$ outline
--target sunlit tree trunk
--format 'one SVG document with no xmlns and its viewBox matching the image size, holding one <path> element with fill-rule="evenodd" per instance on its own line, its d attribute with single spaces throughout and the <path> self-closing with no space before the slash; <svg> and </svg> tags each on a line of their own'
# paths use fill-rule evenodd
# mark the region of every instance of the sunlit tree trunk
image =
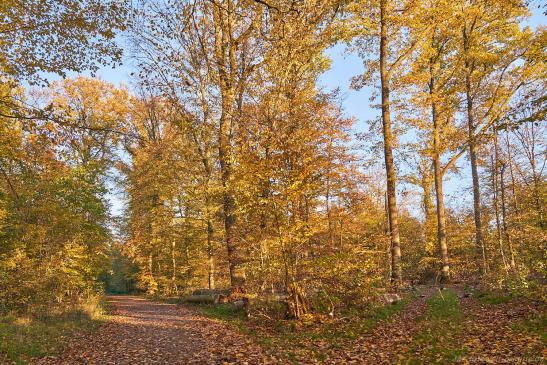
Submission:
<svg viewBox="0 0 547 365">
<path fill-rule="evenodd" d="M 515 257 L 512 245 L 512 241 L 511 236 L 508 229 L 508 225 L 507 221 L 508 221 L 506 205 L 506 198 L 505 179 L 504 177 L 506 166 L 505 162 L 501 167 L 500 172 L 500 177 L 501 199 L 502 215 L 503 229 L 504 235 L 509 249 L 510 257 L 510 266 L 513 270 L 515 267 Z"/>
<path fill-rule="evenodd" d="M 178 295 L 178 289 L 176 281 L 176 276 L 177 270 L 175 253 L 176 247 L 176 243 L 174 239 L 173 238 L 172 245 L 171 255 L 172 263 L 172 284 L 173 290 L 176 295 Z"/>
<path fill-rule="evenodd" d="M 421 169 L 421 179 L 420 184 L 423 192 L 422 201 L 424 216 L 424 236 L 426 245 L 425 248 L 430 253 L 435 244 L 435 235 L 434 231 L 436 224 L 435 220 L 436 220 L 435 208 L 431 197 L 432 189 L 434 186 L 434 175 L 431 170 L 429 159 L 423 159 Z"/>
<path fill-rule="evenodd" d="M 333 246 L 334 242 L 334 237 L 332 217 L 331 204 L 330 205 L 331 193 L 330 170 L 327 170 L 326 179 L 325 202 L 326 211 L 327 215 L 328 227 L 329 243 L 331 247 Z"/>
<path fill-rule="evenodd" d="M 506 134 L 507 156 L 507 157 L 511 181 L 511 192 L 513 203 L 514 214 L 518 217 L 520 213 L 519 211 L 519 207 L 518 200 L 516 192 L 516 187 L 514 173 L 513 164 L 513 160 L 511 150 L 511 146 L 509 138 L 509 134 L 507 131 Z"/>
<path fill-rule="evenodd" d="M 466 26 L 464 26 L 463 33 L 464 51 L 466 52 L 465 67 L 465 86 L 466 108 L 468 127 L 468 138 L 470 162 L 472 175 L 473 197 L 473 203 L 475 230 L 475 238 L 477 250 L 477 256 L 481 275 L 485 275 L 487 271 L 486 254 L 482 229 L 481 213 L 480 188 L 478 170 L 477 155 L 476 126 L 474 113 L 472 79 L 471 74 L 474 67 L 473 63 L 468 59 L 470 50 L 470 42 Z"/>
<path fill-rule="evenodd" d="M 382 117 L 384 144 L 384 152 L 387 183 L 388 218 L 389 222 L 391 246 L 391 283 L 398 287 L 402 281 L 400 239 L 398 225 L 398 215 L 396 197 L 396 176 L 393 158 L 393 137 L 391 127 L 390 104 L 389 95 L 390 91 L 387 64 L 388 34 L 387 17 L 387 0 L 380 0 L 380 66 L 381 88 Z"/>
<path fill-rule="evenodd" d="M 236 291 L 243 290 L 246 280 L 245 273 L 241 265 L 241 258 L 237 249 L 234 231 L 236 221 L 235 204 L 231 183 L 232 169 L 232 134 L 235 98 L 236 47 L 232 32 L 233 18 L 234 14 L 233 1 L 229 0 L 221 6 L 217 4 L 213 5 L 215 37 L 215 56 L 218 68 L 221 103 L 221 112 L 219 120 L 218 137 L 218 148 L 223 196 L 223 217 L 225 234 L 224 241 L 227 249 L 231 288 Z"/>
<path fill-rule="evenodd" d="M 492 188 L 493 194 L 492 196 L 493 200 L 492 202 L 494 209 L 496 225 L 496 231 L 500 254 L 502 258 L 502 262 L 504 269 L 507 273 L 507 264 L 504 250 L 503 245 L 503 240 L 501 222 L 499 208 L 498 193 L 499 189 L 498 184 L 498 170 L 499 160 L 498 149 L 497 132 L 494 125 L 493 129 L 494 139 L 494 153 L 491 157 L 491 164 Z"/>
<path fill-rule="evenodd" d="M 206 189 L 206 197 L 205 201 L 206 207 L 205 206 L 207 237 L 207 252 L 208 256 L 207 260 L 208 270 L 208 285 L 209 289 L 215 289 L 215 275 L 214 277 L 215 267 L 214 255 L 213 238 L 214 230 L 211 215 L 211 207 L 209 187 L 209 183 L 207 180 Z"/>
<path fill-rule="evenodd" d="M 443 179 L 440 150 L 441 150 L 440 132 L 441 128 L 439 119 L 435 89 L 435 80 L 433 74 L 433 64 L 430 67 L 431 72 L 430 83 L 431 111 L 433 126 L 433 161 L 436 198 L 437 232 L 437 242 L 442 264 L 441 269 L 441 282 L 446 282 L 450 278 L 448 253 L 446 231 L 446 220 L 443 187 Z"/>
</svg>

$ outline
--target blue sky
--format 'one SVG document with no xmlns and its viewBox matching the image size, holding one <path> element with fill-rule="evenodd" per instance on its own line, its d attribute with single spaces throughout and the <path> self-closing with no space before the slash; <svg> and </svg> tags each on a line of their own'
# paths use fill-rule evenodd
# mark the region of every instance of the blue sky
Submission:
<svg viewBox="0 0 547 365">
<path fill-rule="evenodd" d="M 357 118 L 353 129 L 356 133 L 367 129 L 368 121 L 375 119 L 379 115 L 379 110 L 370 107 L 371 88 L 365 88 L 359 91 L 350 90 L 350 78 L 359 74 L 363 71 L 362 61 L 354 54 L 346 54 L 344 45 L 337 45 L 327 51 L 327 55 L 332 59 L 332 67 L 320 77 L 319 83 L 326 91 L 339 88 L 342 96 L 342 106 L 346 115 Z M 457 176 L 447 176 L 445 183 L 445 189 L 448 207 L 465 206 L 471 208 L 472 196 L 470 189 L 471 182 L 468 170 L 468 161 L 465 157 L 458 160 L 462 172 Z M 117 84 L 123 83 L 131 86 L 130 73 L 132 69 L 130 61 L 126 60 L 122 66 L 115 69 L 103 68 L 97 72 L 97 76 L 107 81 Z M 531 4 L 532 15 L 525 24 L 533 28 L 546 25 L 546 18 L 539 7 L 542 2 L 535 0 Z M 122 210 L 122 202 L 120 193 L 113 192 L 110 196 L 113 214 L 120 214 Z"/>
</svg>

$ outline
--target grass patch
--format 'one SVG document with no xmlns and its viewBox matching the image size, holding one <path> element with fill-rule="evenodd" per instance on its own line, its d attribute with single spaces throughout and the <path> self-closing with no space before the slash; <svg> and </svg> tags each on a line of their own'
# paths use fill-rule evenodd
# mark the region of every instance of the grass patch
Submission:
<svg viewBox="0 0 547 365">
<path fill-rule="evenodd" d="M 339 315 L 345 319 L 339 319 L 322 323 L 317 323 L 313 320 L 303 321 L 269 319 L 262 317 L 246 318 L 243 311 L 228 304 L 214 305 L 186 305 L 194 309 L 204 316 L 228 323 L 242 333 L 250 337 L 267 351 L 275 352 L 278 356 L 281 352 L 288 363 L 301 363 L 303 356 L 323 362 L 327 357 L 326 349 L 342 348 L 361 335 L 372 330 L 381 323 L 390 319 L 396 314 L 404 309 L 415 297 L 409 296 L 394 304 L 388 304 L 384 306 L 375 307 L 365 311 L 354 310 Z"/>
<path fill-rule="evenodd" d="M 527 320 L 522 321 L 514 325 L 514 330 L 520 332 L 531 333 L 540 337 L 541 337 L 544 342 L 547 341 L 547 314 L 544 313 L 537 316 Z"/>
<path fill-rule="evenodd" d="M 54 354 L 61 350 L 69 338 L 77 332 L 95 330 L 99 324 L 107 319 L 104 301 L 97 301 L 84 304 L 79 308 L 62 313 L 53 315 L 43 314 L 39 316 L 29 316 L 25 317 L 8 316 L 0 317 L 0 361 L 3 355 L 7 360 L 16 364 L 26 364 L 30 359 Z"/>
<path fill-rule="evenodd" d="M 410 302 L 415 298 L 411 296 L 405 296 L 403 299 L 392 304 L 388 304 L 372 307 L 365 311 L 359 311 L 353 310 L 348 313 L 348 320 L 342 323 L 338 322 L 331 323 L 324 326 L 323 331 L 316 337 L 319 339 L 326 339 L 332 341 L 335 345 L 339 342 L 341 347 L 345 340 L 353 340 L 366 333 L 371 331 L 381 323 L 389 320 L 395 315 L 405 309 Z"/>
<path fill-rule="evenodd" d="M 362 329 L 368 331 L 372 330 L 377 325 L 382 322 L 388 320 L 393 316 L 404 309 L 407 305 L 411 302 L 412 298 L 407 296 L 400 301 L 398 301 L 392 304 L 387 304 L 383 306 L 376 307 L 367 312 L 362 322 Z"/>
<path fill-rule="evenodd" d="M 413 364 L 429 363 L 434 364 L 442 364 L 454 362 L 466 352 L 456 342 L 456 337 L 462 330 L 463 313 L 460 307 L 458 298 L 456 294 L 449 290 L 445 290 L 427 300 L 427 309 L 422 322 L 422 326 L 419 333 L 414 337 L 407 354 L 408 363 Z M 418 353 L 420 354 L 419 359 L 415 358 Z"/>
<path fill-rule="evenodd" d="M 181 297 L 167 297 L 159 296 L 155 295 L 157 296 L 145 296 L 146 299 L 152 301 L 164 303 L 169 304 L 182 304 L 183 302 L 183 298 Z"/>
<path fill-rule="evenodd" d="M 509 294 L 505 293 L 491 292 L 479 292 L 474 292 L 474 296 L 478 299 L 477 300 L 483 304 L 496 305 L 508 303 L 512 301 L 513 297 Z"/>
<path fill-rule="evenodd" d="M 290 341 L 301 337 L 305 340 L 309 339 L 316 340 L 327 340 L 333 345 L 349 340 L 353 340 L 357 338 L 361 335 L 372 330 L 381 323 L 388 320 L 396 314 L 404 309 L 411 301 L 412 297 L 407 297 L 393 304 L 388 304 L 371 308 L 365 311 L 359 311 L 353 310 L 342 315 L 346 321 L 337 321 L 316 325 L 301 326 L 293 321 L 279 321 L 280 325 L 273 328 L 281 335 L 288 335 Z"/>
<path fill-rule="evenodd" d="M 219 304 L 217 305 L 192 305 L 192 307 L 197 309 L 201 314 L 207 317 L 219 320 L 226 321 L 234 321 L 238 322 L 245 319 L 245 314 L 242 309 L 238 308 L 231 304 Z"/>
<path fill-rule="evenodd" d="M 465 291 L 467 295 L 471 296 L 481 303 L 481 304 L 494 305 L 509 303 L 515 299 L 515 297 L 512 293 L 508 292 L 498 291 L 492 291 L 467 287 Z"/>
</svg>

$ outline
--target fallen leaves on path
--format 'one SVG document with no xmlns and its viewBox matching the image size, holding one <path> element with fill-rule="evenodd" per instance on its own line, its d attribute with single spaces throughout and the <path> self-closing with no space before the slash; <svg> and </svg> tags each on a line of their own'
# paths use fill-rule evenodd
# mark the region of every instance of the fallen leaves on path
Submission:
<svg viewBox="0 0 547 365">
<path fill-rule="evenodd" d="M 264 364 L 265 360 L 260 348 L 243 335 L 237 333 L 224 324 L 198 315 L 189 309 L 173 304 L 158 303 L 131 296 L 112 296 L 109 300 L 113 307 L 112 320 L 101 327 L 97 332 L 74 339 L 61 355 L 47 357 L 37 361 L 38 365 L 85 364 L 236 364 Z"/>
<path fill-rule="evenodd" d="M 459 360 L 463 364 L 543 364 L 547 356 L 545 344 L 541 337 L 537 335 L 518 330 L 518 324 L 527 319 L 539 316 L 545 309 L 543 305 L 525 300 L 518 300 L 508 303 L 494 305 L 481 303 L 474 298 L 462 298 L 461 303 L 465 315 L 464 330 L 460 339 L 468 353 Z"/>
<path fill-rule="evenodd" d="M 427 342 L 417 347 L 413 342 L 423 331 L 427 331 L 427 299 L 433 292 L 413 300 L 401 311 L 354 337 L 336 338 L 314 335 L 313 328 L 320 332 L 322 324 L 308 329 L 308 337 L 299 337 L 299 327 L 295 329 L 293 340 L 273 336 L 272 327 L 246 324 L 256 334 L 251 338 L 244 335 L 233 326 L 201 316 L 190 309 L 172 304 L 156 303 L 137 297 L 121 296 L 111 297 L 114 311 L 111 321 L 102 326 L 97 332 L 74 339 L 61 355 L 44 358 L 38 361 L 38 365 L 84 364 L 258 364 L 391 364 L 424 363 L 428 346 Z M 461 350 L 462 355 L 454 360 L 460 364 L 541 364 L 546 357 L 544 340 L 537 334 L 519 330 L 516 326 L 524 320 L 540 315 L 546 309 L 540 304 L 524 300 L 497 305 L 483 304 L 473 297 L 465 297 L 458 300 L 463 312 L 460 331 L 454 333 L 455 338 L 450 338 L 450 346 Z M 295 322 L 290 322 L 295 326 L 304 326 Z M 438 338 L 440 346 L 444 339 Z"/>
<path fill-rule="evenodd" d="M 401 312 L 396 314 L 388 321 L 381 323 L 371 331 L 358 338 L 348 347 L 336 352 L 329 354 L 326 363 L 331 364 L 380 364 L 397 363 L 402 355 L 405 354 L 412 339 L 412 335 L 418 329 L 419 323 L 418 319 L 422 316 L 425 310 L 425 298 L 421 298 L 410 303 L 406 309 Z"/>
</svg>

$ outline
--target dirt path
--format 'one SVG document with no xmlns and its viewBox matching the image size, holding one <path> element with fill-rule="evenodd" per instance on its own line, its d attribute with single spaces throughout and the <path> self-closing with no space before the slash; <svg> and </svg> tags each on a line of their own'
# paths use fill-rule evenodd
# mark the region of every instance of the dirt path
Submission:
<svg viewBox="0 0 547 365">
<path fill-rule="evenodd" d="M 472 298 L 462 298 L 461 304 L 465 314 L 464 327 L 461 337 L 458 341 L 464 344 L 468 350 L 468 354 L 462 358 L 461 364 L 539 364 L 544 363 L 547 358 L 547 352 L 544 341 L 540 336 L 520 331 L 515 332 L 515 325 L 528 318 L 539 317 L 540 313 L 544 313 L 545 308 L 531 302 L 522 300 L 509 303 L 494 305 L 483 304 Z"/>
<path fill-rule="evenodd" d="M 75 339 L 60 356 L 43 358 L 37 363 L 41 365 L 76 364 L 242 364 L 264 364 L 264 358 L 261 350 L 248 339 L 230 329 L 225 325 L 198 315 L 188 309 L 172 304 L 157 303 L 133 296 L 110 296 L 109 301 L 113 307 L 112 321 L 104 325 L 94 334 Z"/>
<path fill-rule="evenodd" d="M 332 346 L 320 339 L 316 340 L 310 339 L 310 343 L 303 347 L 286 345 L 262 349 L 251 340 L 225 324 L 200 316 L 191 310 L 177 305 L 152 302 L 138 297 L 124 296 L 114 296 L 109 298 L 113 308 L 113 319 L 93 334 L 74 339 L 60 356 L 43 358 L 37 363 L 43 365 L 76 364 L 239 364 L 256 365 L 296 363 L 301 364 L 386 364 L 407 363 L 409 345 L 415 335 L 425 330 L 422 318 L 426 310 L 426 300 L 435 292 L 426 292 L 409 304 L 406 308 L 378 326 L 354 340 L 348 340 L 342 347 Z M 467 297 L 460 300 L 464 314 L 463 329 L 456 334 L 455 343 L 466 348 L 466 352 L 456 363 L 466 364 L 501 363 L 542 363 L 546 356 L 544 342 L 536 335 L 514 332 L 514 326 L 524 319 L 543 312 L 545 308 L 525 301 L 496 305 L 481 304 L 476 299 Z M 323 348 L 322 359 L 313 356 L 313 349 Z"/>
<path fill-rule="evenodd" d="M 329 355 L 327 362 L 329 364 L 388 364 L 399 363 L 399 354 L 405 354 L 409 344 L 412 340 L 412 335 L 418 330 L 419 326 L 418 318 L 425 312 L 426 304 L 426 298 L 421 298 L 412 302 L 401 312 L 392 317 L 389 321 L 382 323 L 370 332 L 365 334 L 355 341 L 353 345 Z"/>
</svg>

